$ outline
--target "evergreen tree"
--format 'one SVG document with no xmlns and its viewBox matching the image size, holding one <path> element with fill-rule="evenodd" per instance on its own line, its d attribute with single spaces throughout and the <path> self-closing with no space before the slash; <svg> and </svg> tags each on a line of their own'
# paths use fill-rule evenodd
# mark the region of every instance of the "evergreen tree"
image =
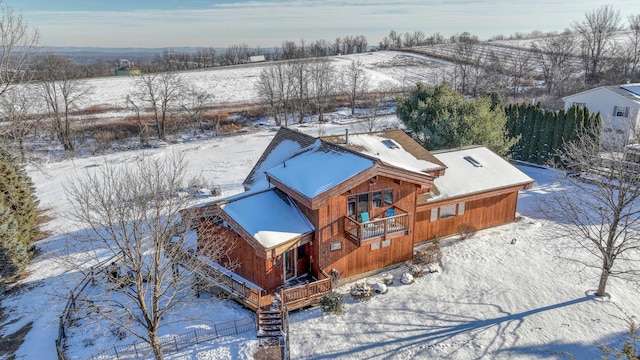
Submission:
<svg viewBox="0 0 640 360">
<path fill-rule="evenodd" d="M 8 153 L 0 151 L 0 188 L 2 192 L 0 199 L 0 225 L 2 229 L 0 239 L 0 267 L 2 275 L 4 281 L 11 281 L 23 271 L 29 259 L 29 250 L 38 231 L 37 222 L 37 201 L 35 197 L 31 180 Z"/>
<path fill-rule="evenodd" d="M 555 153 L 562 147 L 563 131 L 564 127 L 564 123 L 566 120 L 566 114 L 564 110 L 560 110 L 556 116 L 556 120 L 554 126 L 553 137 L 552 148 L 552 152 Z"/>
<path fill-rule="evenodd" d="M 24 271 L 29 258 L 28 248 L 18 239 L 18 223 L 13 216 L 10 210 L 0 203 L 0 278 L 7 280 L 11 280 Z"/>
<path fill-rule="evenodd" d="M 430 150 L 446 149 L 469 145 L 484 145 L 501 154 L 505 154 L 512 142 L 507 139 L 506 130 L 507 119 L 503 107 L 494 107 L 489 97 L 479 98 L 465 101 L 463 95 L 446 84 L 441 84 L 433 87 L 421 84 L 417 84 L 413 91 L 406 98 L 397 100 L 397 114 L 417 141 L 421 142 L 424 147 Z"/>
<path fill-rule="evenodd" d="M 527 155 L 526 161 L 537 162 L 538 156 L 538 143 L 540 139 L 540 132 L 543 125 L 544 118 L 544 114 L 542 109 L 539 103 L 533 108 L 533 125 L 530 139 L 529 139 Z"/>
</svg>

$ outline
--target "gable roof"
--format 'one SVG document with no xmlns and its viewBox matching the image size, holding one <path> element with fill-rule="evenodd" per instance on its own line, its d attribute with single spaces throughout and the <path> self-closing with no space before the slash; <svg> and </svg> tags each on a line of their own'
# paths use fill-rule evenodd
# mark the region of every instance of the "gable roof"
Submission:
<svg viewBox="0 0 640 360">
<path fill-rule="evenodd" d="M 267 181 L 264 175 L 268 169 L 287 160 L 311 146 L 316 142 L 315 138 L 300 132 L 283 127 L 281 127 L 276 134 L 242 184 L 247 190 L 256 187 L 263 189 L 268 187 Z M 261 184 L 263 186 L 256 186 Z"/>
<path fill-rule="evenodd" d="M 318 142 L 315 146 L 267 170 L 266 174 L 269 179 L 275 180 L 308 199 L 312 199 L 365 171 L 374 167 L 374 161 L 350 152 Z"/>
<path fill-rule="evenodd" d="M 566 96 L 562 98 L 565 101 L 571 98 L 590 92 L 602 90 L 607 90 L 628 100 L 636 103 L 640 104 L 640 83 L 632 83 L 634 84 L 612 85 L 606 86 L 602 86 L 590 89 L 574 94 Z"/>
<path fill-rule="evenodd" d="M 293 201 L 283 193 L 275 189 L 255 193 L 220 204 L 220 208 L 258 242 L 264 249 L 270 249 L 299 238 L 314 231 L 314 227 L 311 223 L 300 211 Z"/>
<path fill-rule="evenodd" d="M 345 142 L 344 146 L 375 158 L 388 165 L 419 173 L 427 173 L 436 170 L 446 168 L 439 160 L 403 132 L 397 131 L 357 134 L 348 135 L 348 143 Z"/>
<path fill-rule="evenodd" d="M 434 156 L 448 166 L 445 175 L 433 180 L 440 194 L 430 199 L 432 201 L 470 195 L 487 191 L 518 186 L 526 187 L 535 181 L 504 159 L 487 148 L 478 146 L 438 152 L 433 152 Z"/>
</svg>

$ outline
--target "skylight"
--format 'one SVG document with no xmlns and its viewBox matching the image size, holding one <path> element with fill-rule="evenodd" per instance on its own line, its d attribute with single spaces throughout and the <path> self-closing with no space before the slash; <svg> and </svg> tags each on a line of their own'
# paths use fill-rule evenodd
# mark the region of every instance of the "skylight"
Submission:
<svg viewBox="0 0 640 360">
<path fill-rule="evenodd" d="M 398 144 L 396 144 L 393 140 L 387 139 L 386 140 L 382 140 L 382 142 L 387 148 L 392 149 L 397 149 L 399 148 Z"/>
<path fill-rule="evenodd" d="M 482 164 L 476 160 L 476 159 L 471 156 L 465 156 L 464 159 L 470 163 L 475 167 L 482 167 Z"/>
</svg>

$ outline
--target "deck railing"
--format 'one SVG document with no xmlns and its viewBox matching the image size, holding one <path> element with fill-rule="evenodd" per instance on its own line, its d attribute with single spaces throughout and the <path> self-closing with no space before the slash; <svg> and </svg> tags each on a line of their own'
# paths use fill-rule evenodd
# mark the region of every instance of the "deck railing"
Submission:
<svg viewBox="0 0 640 360">
<path fill-rule="evenodd" d="M 346 216 L 344 218 L 344 228 L 346 237 L 353 241 L 357 246 L 361 246 L 362 241 L 378 238 L 386 239 L 389 235 L 401 233 L 408 233 L 409 229 L 409 212 L 404 212 L 396 215 L 382 218 L 376 218 L 370 221 L 361 223 L 350 217 Z"/>
<path fill-rule="evenodd" d="M 272 296 L 265 296 L 264 290 L 254 288 L 230 274 L 209 264 L 206 259 L 201 259 L 198 254 L 181 248 L 175 244 L 171 244 L 169 253 L 173 256 L 175 260 L 187 266 L 189 270 L 196 273 L 227 292 L 234 297 L 238 301 L 255 311 L 266 306 L 270 306 L 273 301 Z"/>
<path fill-rule="evenodd" d="M 324 279 L 313 282 L 308 282 L 305 284 L 288 288 L 281 289 L 281 298 L 282 304 L 290 310 L 293 310 L 310 304 L 317 301 L 332 290 L 332 280 L 329 278 Z"/>
</svg>

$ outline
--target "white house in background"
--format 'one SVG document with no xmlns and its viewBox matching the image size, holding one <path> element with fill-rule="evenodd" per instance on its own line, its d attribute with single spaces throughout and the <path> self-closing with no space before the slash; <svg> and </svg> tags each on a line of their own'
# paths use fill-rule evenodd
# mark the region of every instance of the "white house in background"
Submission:
<svg viewBox="0 0 640 360">
<path fill-rule="evenodd" d="M 563 97 L 566 112 L 573 105 L 577 104 L 587 107 L 591 113 L 600 113 L 602 118 L 602 145 L 607 148 L 624 146 L 638 134 L 640 129 L 640 83 L 608 86 L 603 86 L 588 90 L 575 94 Z"/>
</svg>

